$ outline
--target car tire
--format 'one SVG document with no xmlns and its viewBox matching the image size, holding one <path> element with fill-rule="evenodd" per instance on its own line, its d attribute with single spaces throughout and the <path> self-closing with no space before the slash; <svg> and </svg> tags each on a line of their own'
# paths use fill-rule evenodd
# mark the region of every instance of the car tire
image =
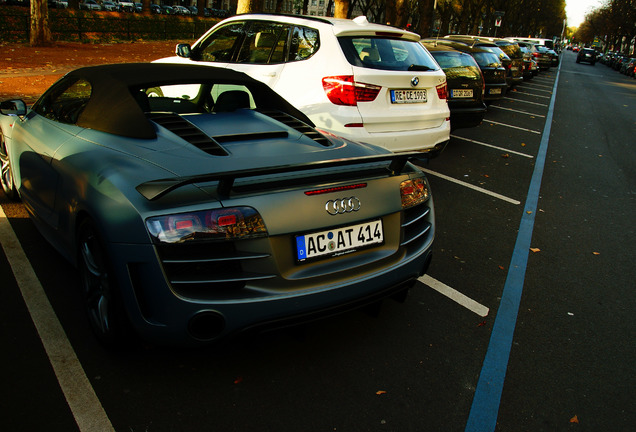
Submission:
<svg viewBox="0 0 636 432">
<path fill-rule="evenodd" d="M 78 267 L 85 310 L 91 329 L 101 343 L 109 349 L 120 349 L 127 348 L 132 342 L 132 331 L 130 323 L 126 315 L 120 292 L 115 280 L 109 258 L 100 234 L 92 220 L 86 219 L 80 223 L 77 234 L 78 260 Z"/>
<path fill-rule="evenodd" d="M 19 195 L 15 183 L 12 170 L 7 147 L 4 136 L 0 131 L 0 183 L 5 194 L 10 200 L 15 201 L 19 200 Z"/>
</svg>

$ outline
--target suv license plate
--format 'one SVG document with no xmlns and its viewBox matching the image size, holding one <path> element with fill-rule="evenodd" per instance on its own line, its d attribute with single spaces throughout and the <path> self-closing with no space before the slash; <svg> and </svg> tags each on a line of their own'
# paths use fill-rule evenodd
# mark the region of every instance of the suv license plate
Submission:
<svg viewBox="0 0 636 432">
<path fill-rule="evenodd" d="M 500 88 L 491 88 L 493 89 L 489 89 L 489 94 L 500 94 L 502 93 L 502 89 Z"/>
<path fill-rule="evenodd" d="M 382 220 L 378 219 L 360 224 L 354 225 L 302 235 L 296 236 L 297 259 L 299 262 L 309 259 L 334 257 L 351 253 L 365 248 L 384 244 Z"/>
<path fill-rule="evenodd" d="M 390 90 L 391 98 L 391 102 L 395 104 L 416 103 L 427 103 L 427 93 L 425 89 L 418 90 L 407 89 L 403 90 Z"/>
<path fill-rule="evenodd" d="M 473 96 L 473 90 L 471 89 L 452 89 L 451 92 L 451 96 L 454 98 L 472 98 Z"/>
</svg>

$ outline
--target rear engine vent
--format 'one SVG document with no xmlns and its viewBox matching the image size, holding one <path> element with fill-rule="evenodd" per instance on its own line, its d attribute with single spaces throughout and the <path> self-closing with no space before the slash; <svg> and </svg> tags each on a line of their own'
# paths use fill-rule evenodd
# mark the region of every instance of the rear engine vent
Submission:
<svg viewBox="0 0 636 432">
<path fill-rule="evenodd" d="M 149 119 L 161 126 L 169 130 L 206 153 L 217 156 L 227 156 L 229 153 L 216 141 L 204 133 L 194 125 L 177 114 L 173 113 L 152 113 L 148 115 Z"/>
<path fill-rule="evenodd" d="M 323 146 L 327 147 L 331 146 L 330 141 L 310 126 L 298 119 L 288 114 L 281 111 L 269 110 L 262 110 L 261 113 L 270 117 L 302 133 Z"/>
</svg>

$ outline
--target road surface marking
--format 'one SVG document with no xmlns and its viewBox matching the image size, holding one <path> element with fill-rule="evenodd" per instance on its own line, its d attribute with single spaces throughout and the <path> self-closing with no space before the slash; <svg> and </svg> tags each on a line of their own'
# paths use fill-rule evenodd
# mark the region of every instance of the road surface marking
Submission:
<svg viewBox="0 0 636 432">
<path fill-rule="evenodd" d="M 499 306 L 496 314 L 490 339 L 475 392 L 465 432 L 493 432 L 496 428 L 502 393 L 522 294 L 538 201 L 547 152 L 554 111 L 560 67 L 555 80 L 553 94 L 550 104 L 533 173 L 520 223 L 519 230 Z"/>
<path fill-rule="evenodd" d="M 529 129 L 511 125 L 506 124 L 484 119 L 485 122 L 488 122 L 493 124 L 507 127 L 525 131 L 528 132 L 541 135 L 541 133 L 542 132 Z"/>
<path fill-rule="evenodd" d="M 486 317 L 489 313 L 489 309 L 458 291 L 425 274 L 425 275 L 417 279 L 424 284 L 452 300 L 469 310 L 482 317 Z"/>
<path fill-rule="evenodd" d="M 509 100 L 524 103 L 529 104 L 547 107 L 548 105 L 546 104 L 528 101 L 523 100 L 515 98 L 507 97 L 505 97 L 502 99 Z"/>
<path fill-rule="evenodd" d="M 435 176 L 460 185 L 474 190 L 496 198 L 507 202 L 518 206 L 521 202 L 505 196 L 471 184 L 437 172 L 422 167 L 418 167 L 423 171 L 428 174 Z"/>
<path fill-rule="evenodd" d="M 53 309 L 4 212 L 0 206 L 0 242 L 2 246 L 32 320 L 35 326 L 71 411 L 79 428 L 80 432 L 106 432 L 115 431 L 92 387 Z"/>
<path fill-rule="evenodd" d="M 514 109 L 495 105 L 492 105 L 488 108 L 495 108 L 514 112 L 518 113 L 532 116 L 541 118 L 545 118 L 545 115 L 541 115 L 524 111 Z"/>
<path fill-rule="evenodd" d="M 510 153 L 524 157 L 529 158 L 533 158 L 533 156 L 531 155 L 515 151 L 505 148 L 474 140 L 450 134 L 451 138 L 458 139 L 474 143 L 475 144 L 492 148 L 502 151 L 505 151 L 506 153 Z"/>
</svg>

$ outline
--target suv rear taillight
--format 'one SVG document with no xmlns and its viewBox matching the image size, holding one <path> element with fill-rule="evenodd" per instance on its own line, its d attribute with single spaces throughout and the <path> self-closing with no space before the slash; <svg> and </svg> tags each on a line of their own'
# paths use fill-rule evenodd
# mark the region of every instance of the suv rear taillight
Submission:
<svg viewBox="0 0 636 432">
<path fill-rule="evenodd" d="M 355 82 L 353 76 L 330 76 L 322 79 L 323 87 L 330 101 L 336 105 L 355 106 L 359 102 L 370 102 L 375 100 L 382 86 Z"/>
<path fill-rule="evenodd" d="M 437 85 L 436 88 L 438 96 L 441 100 L 447 99 L 448 95 L 447 83 L 445 81 L 445 83 Z"/>
</svg>

